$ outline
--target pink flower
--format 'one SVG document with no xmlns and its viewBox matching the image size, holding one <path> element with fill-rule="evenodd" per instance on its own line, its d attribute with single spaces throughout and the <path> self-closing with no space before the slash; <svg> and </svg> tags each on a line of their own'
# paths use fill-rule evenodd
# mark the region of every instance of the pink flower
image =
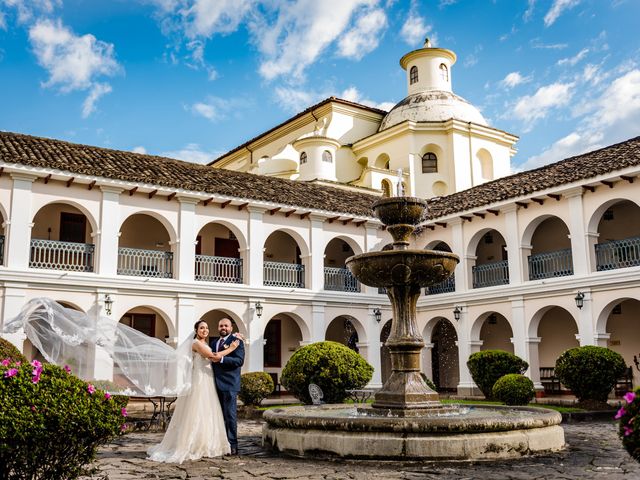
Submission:
<svg viewBox="0 0 640 480">
<path fill-rule="evenodd" d="M 10 362 L 11 364 L 11 359 L 7 358 L 6 358 L 0 362 L 2 366 L 9 366 Z"/>
<path fill-rule="evenodd" d="M 624 434 L 624 436 L 628 436 L 632 434 L 633 433 L 633 429 L 632 428 L 627 426 L 623 426 Z"/>
<path fill-rule="evenodd" d="M 9 378 L 14 376 L 18 373 L 18 369 L 14 368 L 12 368 L 5 371 L 4 376 L 5 378 Z"/>
<path fill-rule="evenodd" d="M 127 424 L 125 423 L 121 425 L 121 432 L 122 432 L 126 431 L 127 427 Z"/>
<path fill-rule="evenodd" d="M 31 363 L 31 365 L 37 368 L 42 368 L 42 363 L 37 360 L 33 360 Z"/>
<path fill-rule="evenodd" d="M 126 408 L 122 407 L 121 409 L 121 413 L 123 417 L 127 417 L 128 415 Z"/>
<path fill-rule="evenodd" d="M 104 396 L 105 400 L 109 400 L 111 397 L 111 396 L 107 391 Z"/>
<path fill-rule="evenodd" d="M 67 365 L 66 364 L 63 368 L 66 373 L 70 374 L 71 372 L 71 368 Z"/>
<path fill-rule="evenodd" d="M 40 380 L 40 375 L 38 372 L 38 374 L 33 376 L 32 378 L 32 382 L 33 384 L 37 384 Z"/>
<path fill-rule="evenodd" d="M 32 404 L 31 409 L 34 413 L 35 412 L 37 411 L 36 407 L 33 405 Z"/>
<path fill-rule="evenodd" d="M 17 367 L 21 366 L 22 362 L 18 361 L 19 362 L 15 362 L 15 366 Z"/>
<path fill-rule="evenodd" d="M 614 418 L 615 419 L 619 419 L 624 415 L 626 414 L 626 411 L 623 406 L 622 408 L 619 409 Z"/>
<path fill-rule="evenodd" d="M 627 403 L 627 404 L 631 404 L 634 400 L 636 398 L 636 394 L 633 392 L 627 392 L 623 397 Z"/>
<path fill-rule="evenodd" d="M 95 388 L 92 384 L 88 384 L 87 389 L 88 393 L 93 394 L 95 392 Z"/>
</svg>

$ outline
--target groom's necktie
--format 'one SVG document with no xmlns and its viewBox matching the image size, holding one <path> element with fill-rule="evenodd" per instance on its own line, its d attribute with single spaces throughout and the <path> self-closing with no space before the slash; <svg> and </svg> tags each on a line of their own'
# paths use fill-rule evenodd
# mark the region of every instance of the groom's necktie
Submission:
<svg viewBox="0 0 640 480">
<path fill-rule="evenodd" d="M 220 350 L 220 348 L 224 340 L 224 338 L 222 337 L 220 337 L 216 345 L 216 352 L 219 352 Z"/>
</svg>

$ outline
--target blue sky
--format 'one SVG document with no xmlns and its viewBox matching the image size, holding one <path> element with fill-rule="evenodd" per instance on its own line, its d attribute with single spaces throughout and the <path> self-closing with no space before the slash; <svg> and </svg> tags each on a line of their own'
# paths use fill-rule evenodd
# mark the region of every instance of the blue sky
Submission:
<svg viewBox="0 0 640 480">
<path fill-rule="evenodd" d="M 515 169 L 530 168 L 640 135 L 640 1 L 636 0 L 288 0 L 0 0 L 0 129 L 125 150 L 132 150 L 202 162 L 208 161 L 329 95 L 388 109 L 406 95 L 405 76 L 397 61 L 404 53 L 421 46 L 425 35 L 437 46 L 454 50 L 459 58 L 451 73 L 455 92 L 479 107 L 492 126 L 521 136 L 513 162 Z"/>
</svg>

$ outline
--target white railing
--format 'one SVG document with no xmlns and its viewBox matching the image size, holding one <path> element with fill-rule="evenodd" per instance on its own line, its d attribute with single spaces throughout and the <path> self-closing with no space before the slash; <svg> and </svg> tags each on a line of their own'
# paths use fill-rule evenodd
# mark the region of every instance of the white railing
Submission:
<svg viewBox="0 0 640 480">
<path fill-rule="evenodd" d="M 272 286 L 296 288 L 304 288 L 304 265 L 276 262 L 270 262 L 264 261 L 264 269 L 263 284 L 266 286 Z"/>
<path fill-rule="evenodd" d="M 171 252 L 130 248 L 121 246 L 118 250 L 118 275 L 124 275 L 159 278 L 173 278 L 173 253 Z"/>
<path fill-rule="evenodd" d="M 200 255 L 195 255 L 195 280 L 202 281 L 233 283 L 242 283 L 242 259 L 238 258 Z"/>
<path fill-rule="evenodd" d="M 360 292 L 360 285 L 358 281 L 347 268 L 324 267 L 324 289 L 333 291 L 356 292 Z"/>
<path fill-rule="evenodd" d="M 32 239 L 30 243 L 30 256 L 29 267 L 34 268 L 87 272 L 93 272 L 93 262 L 95 247 L 93 244 L 89 244 L 48 240 Z"/>
</svg>

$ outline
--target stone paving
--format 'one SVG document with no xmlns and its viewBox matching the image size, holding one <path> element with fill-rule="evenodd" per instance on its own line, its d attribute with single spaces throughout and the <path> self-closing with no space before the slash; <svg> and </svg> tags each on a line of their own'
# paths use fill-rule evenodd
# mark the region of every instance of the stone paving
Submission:
<svg viewBox="0 0 640 480">
<path fill-rule="evenodd" d="M 265 451 L 260 447 L 262 422 L 245 420 L 239 422 L 240 456 L 198 460 L 181 464 L 160 464 L 146 460 L 146 447 L 162 440 L 162 433 L 132 433 L 101 449 L 94 465 L 98 470 L 91 476 L 82 479 L 109 480 L 152 479 L 164 480 L 183 479 L 197 480 L 212 479 L 322 479 L 440 479 L 473 480 L 507 479 L 511 480 L 554 479 L 640 479 L 640 466 L 624 451 L 617 436 L 615 423 L 602 421 L 563 424 L 568 445 L 565 451 L 546 455 L 499 462 L 473 462 L 441 463 L 410 461 L 377 461 L 297 459 Z"/>
</svg>

